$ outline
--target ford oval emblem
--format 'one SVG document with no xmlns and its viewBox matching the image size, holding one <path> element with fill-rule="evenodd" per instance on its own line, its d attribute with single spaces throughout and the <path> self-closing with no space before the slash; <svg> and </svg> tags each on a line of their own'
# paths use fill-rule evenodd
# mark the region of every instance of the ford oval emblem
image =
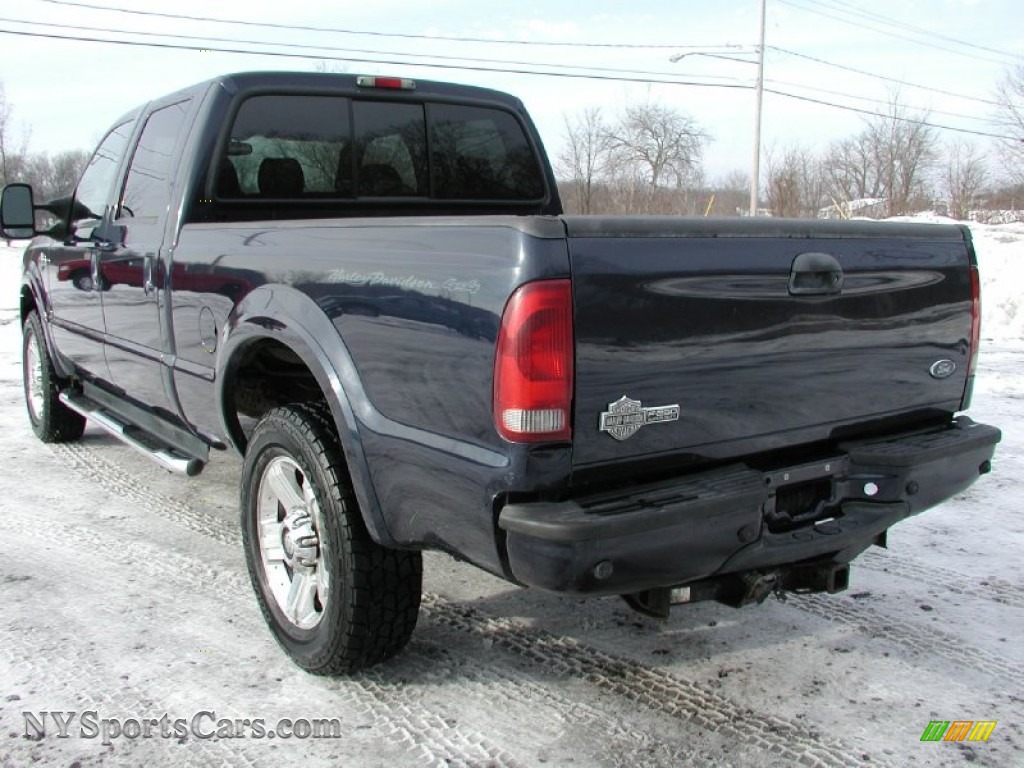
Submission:
<svg viewBox="0 0 1024 768">
<path fill-rule="evenodd" d="M 955 362 L 949 359 L 942 359 L 933 363 L 929 370 L 930 375 L 936 379 L 945 379 L 952 375 L 956 370 L 957 366 Z"/>
</svg>

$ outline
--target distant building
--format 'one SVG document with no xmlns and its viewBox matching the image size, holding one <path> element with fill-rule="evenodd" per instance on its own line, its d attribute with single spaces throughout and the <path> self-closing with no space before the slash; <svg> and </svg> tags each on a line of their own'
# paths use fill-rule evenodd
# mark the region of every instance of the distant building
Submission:
<svg viewBox="0 0 1024 768">
<path fill-rule="evenodd" d="M 827 219 L 874 218 L 884 218 L 887 214 L 887 198 L 863 198 L 854 200 L 839 202 L 818 210 L 818 218 Z"/>
</svg>

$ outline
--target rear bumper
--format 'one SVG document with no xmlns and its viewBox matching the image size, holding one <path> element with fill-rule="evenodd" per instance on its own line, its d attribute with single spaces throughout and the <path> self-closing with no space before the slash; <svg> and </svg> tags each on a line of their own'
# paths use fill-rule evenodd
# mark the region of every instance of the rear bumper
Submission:
<svg viewBox="0 0 1024 768">
<path fill-rule="evenodd" d="M 687 583 L 719 575 L 787 565 L 826 556 L 841 563 L 855 557 L 897 521 L 936 505 L 963 490 L 990 469 L 990 460 L 1001 436 L 998 429 L 960 417 L 945 428 L 839 445 L 837 453 L 814 462 L 765 473 L 739 464 L 660 484 L 556 503 L 509 504 L 500 511 L 498 524 L 505 532 L 509 568 L 516 580 L 527 585 L 559 592 L 598 594 L 619 594 Z M 765 521 L 786 489 L 809 483 L 827 484 L 828 489 L 821 513 L 805 523 L 769 528 Z"/>
</svg>

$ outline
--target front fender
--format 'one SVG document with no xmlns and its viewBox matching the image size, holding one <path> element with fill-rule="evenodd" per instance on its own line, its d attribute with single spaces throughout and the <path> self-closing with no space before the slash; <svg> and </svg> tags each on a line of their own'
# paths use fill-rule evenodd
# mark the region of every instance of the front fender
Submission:
<svg viewBox="0 0 1024 768">
<path fill-rule="evenodd" d="M 50 357 L 58 376 L 69 379 L 74 373 L 74 367 L 61 353 L 56 345 L 51 326 L 49 321 L 52 313 L 45 277 L 38 264 L 38 253 L 45 253 L 45 246 L 34 241 L 25 250 L 23 256 L 23 268 L 20 292 L 20 320 L 22 324 L 29 311 L 33 308 L 38 312 L 44 334 L 44 338 Z"/>
<path fill-rule="evenodd" d="M 229 389 L 246 347 L 259 339 L 272 339 L 293 351 L 313 374 L 329 406 L 348 465 L 354 491 L 368 529 L 375 541 L 386 546 L 395 544 L 384 519 L 366 458 L 354 405 L 360 408 L 370 407 L 361 381 L 351 356 L 333 324 L 313 300 L 296 289 L 281 285 L 265 285 L 249 293 L 236 307 L 224 328 L 216 368 L 216 398 L 224 432 L 240 452 L 244 452 L 246 439 L 239 426 L 229 415 L 234 412 L 228 405 L 232 399 Z"/>
</svg>

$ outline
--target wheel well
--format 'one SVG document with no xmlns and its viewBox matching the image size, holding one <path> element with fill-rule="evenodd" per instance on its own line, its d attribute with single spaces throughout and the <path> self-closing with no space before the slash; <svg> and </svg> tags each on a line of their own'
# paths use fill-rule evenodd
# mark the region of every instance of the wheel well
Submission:
<svg viewBox="0 0 1024 768">
<path fill-rule="evenodd" d="M 240 357 L 225 385 L 225 408 L 229 419 L 235 422 L 229 426 L 240 448 L 244 449 L 252 429 L 261 416 L 273 408 L 292 403 L 326 401 L 325 396 L 312 372 L 298 354 L 284 344 L 272 339 L 262 339 L 251 342 L 239 353 Z"/>
<path fill-rule="evenodd" d="M 22 286 L 20 294 L 20 322 L 24 324 L 25 319 L 31 311 L 35 310 L 37 306 L 35 298 L 30 289 L 26 286 Z"/>
</svg>

